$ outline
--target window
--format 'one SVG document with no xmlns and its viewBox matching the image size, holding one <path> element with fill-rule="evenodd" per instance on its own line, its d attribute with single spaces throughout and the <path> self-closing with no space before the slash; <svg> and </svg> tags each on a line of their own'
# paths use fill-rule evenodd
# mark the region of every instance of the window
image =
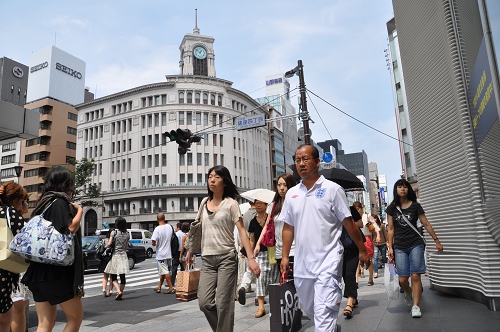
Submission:
<svg viewBox="0 0 500 332">
<path fill-rule="evenodd" d="M 185 113 L 183 112 L 179 112 L 179 125 L 184 125 L 184 119 Z"/>
<path fill-rule="evenodd" d="M 147 105 L 146 98 L 142 98 L 142 107 L 146 107 Z"/>
<path fill-rule="evenodd" d="M 121 153 L 120 152 L 121 148 L 120 150 L 121 145 L 119 140 L 117 143 L 117 153 Z"/>
<path fill-rule="evenodd" d="M 114 173 L 115 163 L 113 160 L 111 163 L 111 173 Z"/>
<path fill-rule="evenodd" d="M 142 116 L 141 118 L 142 122 L 142 129 L 146 128 L 146 116 Z"/>
<path fill-rule="evenodd" d="M 130 157 L 128 160 L 128 171 L 131 171 L 131 167 L 132 161 Z"/>
<path fill-rule="evenodd" d="M 78 117 L 77 114 L 69 112 L 68 113 L 68 119 L 75 121 L 77 121 Z"/>
<path fill-rule="evenodd" d="M 223 136 L 221 133 L 220 137 L 220 141 L 219 146 L 222 147 L 223 147 L 223 143 L 224 139 L 223 140 Z"/>
<path fill-rule="evenodd" d="M 76 135 L 77 133 L 77 129 L 72 127 L 69 127 L 68 125 L 67 129 L 67 133 L 72 135 Z"/>
<path fill-rule="evenodd" d="M 146 146 L 146 137 L 144 136 L 142 136 L 142 148 L 144 149 Z"/>
<path fill-rule="evenodd" d="M 115 123 L 112 123 L 111 128 L 111 134 L 114 135 L 115 135 L 115 126 L 116 128 Z"/>
<path fill-rule="evenodd" d="M 102 139 L 103 135 L 103 127 L 101 124 L 100 129 L 100 136 Z"/>
<path fill-rule="evenodd" d="M 16 155 L 14 154 L 11 155 L 3 156 L 1 160 L 1 164 L 3 165 L 13 163 L 17 160 L 15 160 Z M 27 157 L 31 155 L 26 155 L 25 158 Z M 33 159 L 33 160 L 37 160 L 38 158 L 37 159 Z M 28 161 L 30 161 L 29 160 L 25 160 Z"/>
<path fill-rule="evenodd" d="M 155 154 L 154 162 L 155 166 L 155 167 L 159 167 L 159 154 Z"/>
<path fill-rule="evenodd" d="M 187 184 L 189 185 L 193 185 L 193 174 L 189 173 L 188 175 Z"/>
<path fill-rule="evenodd" d="M 153 122 L 153 118 L 152 115 L 148 115 L 147 117 L 148 123 L 148 127 L 152 127 L 153 123 L 151 122 Z"/>
<path fill-rule="evenodd" d="M 217 134 L 213 134 L 213 146 L 217 146 Z"/>
<path fill-rule="evenodd" d="M 152 139 L 153 141 L 152 135 L 148 135 L 148 147 L 152 147 L 152 142 L 153 144 Z"/>
<path fill-rule="evenodd" d="M 102 175 L 102 163 L 99 163 L 99 175 Z"/>
<path fill-rule="evenodd" d="M 116 153 L 115 152 L 115 142 L 112 142 L 112 146 L 111 144 L 112 148 L 112 154 Z"/>
<path fill-rule="evenodd" d="M 167 119 L 165 111 L 164 113 L 161 113 L 161 118 L 162 126 L 165 126 L 167 123 Z"/>
<path fill-rule="evenodd" d="M 13 143 L 10 143 L 2 145 L 2 152 L 4 152 L 11 151 L 16 149 L 16 142 L 11 142 Z"/>
<path fill-rule="evenodd" d="M 199 104 L 200 102 L 200 93 L 196 92 L 195 95 L 195 103 Z"/>
<path fill-rule="evenodd" d="M 208 104 L 208 95 L 207 93 L 203 93 L 203 104 Z"/>
<path fill-rule="evenodd" d="M 217 161 L 218 157 L 217 159 L 218 155 L 216 154 L 214 154 L 213 157 L 214 165 L 218 165 Z"/>
<path fill-rule="evenodd" d="M 76 150 L 76 143 L 67 141 L 66 147 L 69 149 Z"/>
<path fill-rule="evenodd" d="M 203 121 L 204 119 L 203 124 L 204 126 L 208 126 L 208 113 L 204 113 L 203 116 Z"/>
<path fill-rule="evenodd" d="M 159 126 L 159 114 L 157 113 L 155 114 L 154 115 L 154 124 L 155 126 Z"/>
<path fill-rule="evenodd" d="M 202 166 L 202 155 L 201 153 L 197 153 L 197 166 Z"/>
<path fill-rule="evenodd" d="M 193 93 L 189 92 L 187 94 L 187 103 L 192 103 L 192 94 Z"/>
<path fill-rule="evenodd" d="M 220 165 L 224 165 L 224 156 L 222 153 L 220 156 Z"/>
<path fill-rule="evenodd" d="M 209 155 L 210 154 L 206 153 L 205 152 L 204 157 L 205 166 L 209 166 Z"/>
<path fill-rule="evenodd" d="M 121 130 L 121 124 L 119 120 L 116 124 L 117 132 L 117 134 L 120 134 Z"/>
<path fill-rule="evenodd" d="M 167 166 L 167 154 L 162 154 L 162 166 Z"/>
<path fill-rule="evenodd" d="M 187 112 L 186 115 L 186 125 L 192 125 L 192 112 Z"/>
<path fill-rule="evenodd" d="M 125 172 L 126 170 L 126 161 L 124 158 L 122 161 L 122 171 Z M 125 187 L 125 185 L 122 186 Z"/>
<path fill-rule="evenodd" d="M 218 96 L 218 106 L 222 106 L 222 97 L 220 96 Z"/>
<path fill-rule="evenodd" d="M 222 127 L 223 125 L 223 115 L 219 115 L 219 127 Z"/>
<path fill-rule="evenodd" d="M 236 137 L 233 137 L 233 148 L 236 149 Z"/>
<path fill-rule="evenodd" d="M 143 156 L 141 158 L 141 168 L 144 169 L 145 169 L 146 160 L 145 158 L 147 157 Z"/>
<path fill-rule="evenodd" d="M 160 105 L 160 96 L 155 96 L 155 105 Z"/>
<path fill-rule="evenodd" d="M 179 92 L 179 103 L 184 103 L 184 92 Z"/>
<path fill-rule="evenodd" d="M 163 95 L 161 96 L 162 100 L 162 104 L 166 104 L 167 97 L 166 99 L 167 96 L 165 95 Z"/>
<path fill-rule="evenodd" d="M 132 149 L 132 139 L 128 139 L 128 151 L 130 152 Z"/>
<path fill-rule="evenodd" d="M 122 127 L 124 134 L 127 130 L 127 122 L 128 121 L 124 120 L 122 122 Z M 129 132 L 131 128 L 129 126 Z"/>
<path fill-rule="evenodd" d="M 201 125 L 201 113 L 196 113 L 196 125 Z"/>
<path fill-rule="evenodd" d="M 209 143 L 208 140 L 208 134 L 203 134 L 203 139 L 205 147 L 206 145 L 207 147 Z"/>
<path fill-rule="evenodd" d="M 179 165 L 181 166 L 185 165 L 185 155 L 183 154 L 181 155 L 179 155 Z"/>
<path fill-rule="evenodd" d="M 151 96 L 149 97 L 148 98 L 148 106 L 153 106 L 154 105 L 153 102 L 153 97 Z"/>
<path fill-rule="evenodd" d="M 162 185 L 165 186 L 167 185 L 167 176 L 168 175 L 164 174 L 162 176 Z M 163 204 L 164 209 L 165 208 L 165 204 Z"/>
<path fill-rule="evenodd" d="M 147 158 L 148 156 L 148 168 L 151 168 L 152 166 L 152 155 L 148 155 Z"/>
<path fill-rule="evenodd" d="M 14 90 L 14 85 L 11 86 L 11 91 L 10 100 L 13 100 Z"/>
<path fill-rule="evenodd" d="M 218 115 L 214 114 L 212 116 L 212 124 L 214 127 L 217 123 L 217 116 Z"/>
<path fill-rule="evenodd" d="M 193 164 L 193 162 L 192 153 L 187 153 L 187 165 L 189 166 Z"/>
<path fill-rule="evenodd" d="M 117 173 L 120 172 L 120 163 L 119 159 L 116 163 L 116 171 Z"/>
<path fill-rule="evenodd" d="M 160 139 L 159 134 L 155 134 L 155 146 L 159 146 L 160 144 Z"/>
<path fill-rule="evenodd" d="M 210 95 L 211 105 L 215 105 L 215 95 L 213 94 Z"/>
<path fill-rule="evenodd" d="M 185 185 L 185 174 L 181 174 L 180 173 L 179 178 L 180 185 Z"/>
</svg>

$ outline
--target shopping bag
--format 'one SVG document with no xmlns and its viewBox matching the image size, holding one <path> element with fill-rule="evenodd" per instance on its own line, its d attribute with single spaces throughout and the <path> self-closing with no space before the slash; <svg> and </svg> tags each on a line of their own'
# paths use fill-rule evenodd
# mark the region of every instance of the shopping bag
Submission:
<svg viewBox="0 0 500 332">
<path fill-rule="evenodd" d="M 276 247 L 274 246 L 267 248 L 269 265 L 276 265 L 277 263 L 277 261 L 275 255 L 276 251 Z"/>
<path fill-rule="evenodd" d="M 16 255 L 10 251 L 8 247 L 13 238 L 12 232 L 9 226 L 10 222 L 10 212 L 7 208 L 6 213 L 7 218 L 0 218 L 0 269 L 15 273 L 21 273 L 26 271 L 29 265 L 24 258 Z"/>
<path fill-rule="evenodd" d="M 302 312 L 300 307 L 300 303 L 294 284 L 293 280 L 285 281 L 286 274 L 282 274 L 281 283 L 271 284 L 269 286 L 270 320 L 270 331 L 275 332 L 277 331 L 282 332 L 294 332 L 299 331 L 302 327 Z"/>
<path fill-rule="evenodd" d="M 393 262 L 390 262 L 385 265 L 384 272 L 384 285 L 388 295 L 388 299 L 390 300 L 392 299 L 397 300 L 399 297 L 399 276 L 398 276 Z"/>
<path fill-rule="evenodd" d="M 195 269 L 194 266 L 189 266 L 187 270 L 183 271 L 179 271 L 177 274 L 176 296 L 176 300 L 186 302 L 197 299 L 197 292 L 199 284 L 200 278 L 200 269 Z"/>
</svg>

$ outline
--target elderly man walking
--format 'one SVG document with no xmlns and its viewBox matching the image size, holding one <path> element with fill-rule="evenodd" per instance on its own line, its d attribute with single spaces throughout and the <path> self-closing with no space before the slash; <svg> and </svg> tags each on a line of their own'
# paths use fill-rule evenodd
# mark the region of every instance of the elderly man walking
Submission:
<svg viewBox="0 0 500 332">
<path fill-rule="evenodd" d="M 295 162 L 298 173 L 301 177 L 301 183 L 288 190 L 282 210 L 283 218 L 285 222 L 282 234 L 283 246 L 282 252 L 281 273 L 287 272 L 289 265 L 289 255 L 292 242 L 295 238 L 294 281 L 298 295 L 304 310 L 308 317 L 314 320 L 316 332 L 330 332 L 340 330 L 336 323 L 342 297 L 341 291 L 342 263 L 343 247 L 340 240 L 343 225 L 359 249 L 359 258 L 361 262 L 369 266 L 371 260 L 364 246 L 362 237 L 352 218 L 344 191 L 339 185 L 320 176 L 318 171 L 320 163 L 319 152 L 314 146 L 302 145 L 295 152 Z"/>
</svg>

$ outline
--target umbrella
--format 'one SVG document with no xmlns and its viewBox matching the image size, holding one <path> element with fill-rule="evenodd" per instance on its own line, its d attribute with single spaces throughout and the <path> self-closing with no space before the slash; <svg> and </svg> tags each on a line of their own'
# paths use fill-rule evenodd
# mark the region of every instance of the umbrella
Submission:
<svg viewBox="0 0 500 332">
<path fill-rule="evenodd" d="M 242 215 L 250 209 L 250 204 L 247 202 L 239 205 L 240 209 L 240 211 Z"/>
<path fill-rule="evenodd" d="M 260 189 L 256 189 L 250 190 L 239 195 L 251 201 L 259 200 L 268 204 L 272 202 L 274 198 L 275 194 L 275 192 L 271 190 L 263 188 L 258 188 Z"/>
<path fill-rule="evenodd" d="M 319 174 L 324 176 L 325 178 L 338 184 L 346 191 L 364 190 L 363 182 L 359 179 L 352 173 L 344 169 L 334 168 L 329 169 L 324 169 L 318 172 Z"/>
</svg>

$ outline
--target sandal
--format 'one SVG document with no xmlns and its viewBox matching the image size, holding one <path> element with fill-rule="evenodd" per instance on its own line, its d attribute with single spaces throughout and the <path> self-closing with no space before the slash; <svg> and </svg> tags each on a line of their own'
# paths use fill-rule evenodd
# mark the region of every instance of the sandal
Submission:
<svg viewBox="0 0 500 332">
<path fill-rule="evenodd" d="M 163 293 L 166 294 L 175 294 L 176 292 L 174 288 L 172 289 L 167 290 Z"/>
<path fill-rule="evenodd" d="M 156 293 L 161 293 L 161 289 L 159 288 L 155 288 L 154 291 Z"/>
<path fill-rule="evenodd" d="M 354 300 L 353 307 L 356 308 L 357 307 L 359 303 L 356 297 Z"/>
<path fill-rule="evenodd" d="M 344 313 L 344 316 L 348 319 L 352 318 L 352 312 L 353 306 L 348 304 L 347 304 L 345 309 L 344 310 L 343 315 Z"/>
<path fill-rule="evenodd" d="M 378 273 L 374 273 L 373 278 L 378 278 Z"/>
<path fill-rule="evenodd" d="M 369 281 L 367 285 L 369 286 L 373 286 L 374 284 L 374 282 L 373 281 Z"/>
<path fill-rule="evenodd" d="M 121 291 L 120 294 L 119 292 L 115 298 L 115 300 L 122 300 L 122 296 L 123 294 Z"/>
<path fill-rule="evenodd" d="M 107 294 L 106 289 L 105 291 L 103 288 L 102 293 L 104 296 L 105 297 L 109 297 L 109 294 Z"/>
</svg>

